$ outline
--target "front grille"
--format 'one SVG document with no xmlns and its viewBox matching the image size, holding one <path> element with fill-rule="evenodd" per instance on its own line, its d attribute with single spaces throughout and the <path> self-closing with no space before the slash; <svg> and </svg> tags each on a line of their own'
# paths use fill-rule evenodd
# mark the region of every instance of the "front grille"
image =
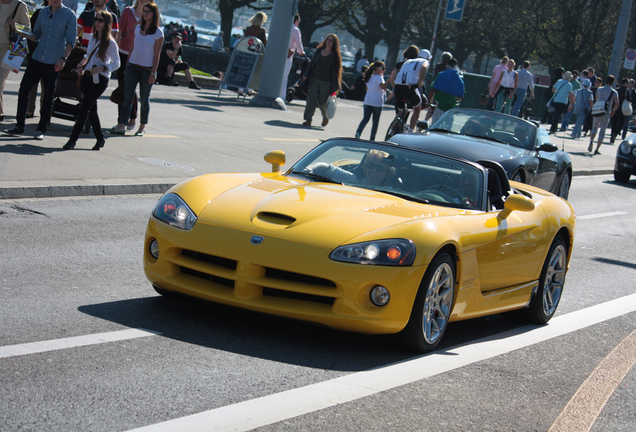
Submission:
<svg viewBox="0 0 636 432">
<path fill-rule="evenodd" d="M 219 284 L 233 289 L 235 285 L 233 280 L 228 279 L 216 276 L 206 273 L 195 270 L 181 266 L 181 273 L 189 275 Z"/>
<path fill-rule="evenodd" d="M 334 282 L 327 279 L 291 272 L 277 269 L 269 268 L 265 268 L 266 272 L 266 277 L 276 279 L 278 279 L 295 282 L 313 285 L 317 285 L 327 287 L 334 288 L 337 286 Z"/>
<path fill-rule="evenodd" d="M 267 296 L 297 300 L 299 300 L 328 305 L 331 306 L 334 304 L 335 299 L 331 297 L 320 296 L 316 295 L 300 293 L 277 289 L 271 288 L 263 287 L 263 295 Z"/>
<path fill-rule="evenodd" d="M 182 252 L 182 255 L 204 262 L 233 270 L 236 270 L 237 266 L 237 261 L 229 259 L 193 251 L 184 249 Z"/>
</svg>

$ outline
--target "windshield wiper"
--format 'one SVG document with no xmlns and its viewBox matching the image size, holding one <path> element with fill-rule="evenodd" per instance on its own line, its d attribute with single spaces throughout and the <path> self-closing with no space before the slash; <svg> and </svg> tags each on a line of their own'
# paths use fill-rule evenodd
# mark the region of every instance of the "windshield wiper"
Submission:
<svg viewBox="0 0 636 432">
<path fill-rule="evenodd" d="M 457 132 L 453 132 L 453 131 L 442 128 L 431 128 L 433 129 L 429 129 L 429 131 L 436 132 L 445 132 L 454 134 L 458 134 Z"/>
<path fill-rule="evenodd" d="M 339 181 L 333 179 L 333 178 L 314 173 L 310 173 L 302 171 L 293 171 L 292 174 L 295 174 L 301 176 L 307 177 L 312 179 L 315 180 L 328 183 L 338 184 L 342 185 L 343 183 Z"/>
<path fill-rule="evenodd" d="M 366 187 L 369 189 L 380 192 L 392 195 L 407 200 L 425 204 L 430 204 L 429 200 L 418 198 L 408 194 L 402 193 L 392 190 L 378 189 L 374 188 L 370 188 Z"/>
</svg>

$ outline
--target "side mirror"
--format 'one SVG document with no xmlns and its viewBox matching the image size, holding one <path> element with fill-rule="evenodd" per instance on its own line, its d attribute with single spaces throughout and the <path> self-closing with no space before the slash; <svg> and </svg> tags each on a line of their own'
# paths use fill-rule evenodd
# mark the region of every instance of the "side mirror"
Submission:
<svg viewBox="0 0 636 432">
<path fill-rule="evenodd" d="M 280 167 L 284 165 L 286 161 L 286 156 L 284 152 L 280 150 L 277 150 L 268 152 L 264 157 L 264 160 L 272 165 L 272 172 L 280 172 Z"/>
<path fill-rule="evenodd" d="M 427 131 L 429 128 L 430 127 L 428 122 L 424 120 L 418 120 L 417 124 L 416 126 L 419 131 Z"/>
<path fill-rule="evenodd" d="M 555 145 L 551 143 L 545 143 L 543 144 L 536 149 L 540 151 L 553 152 L 558 151 L 558 147 Z"/>
<path fill-rule="evenodd" d="M 529 198 L 523 195 L 515 194 L 508 196 L 504 204 L 504 209 L 499 213 L 498 217 L 502 219 L 506 219 L 513 211 L 529 212 L 535 210 L 535 205 L 533 201 Z"/>
</svg>

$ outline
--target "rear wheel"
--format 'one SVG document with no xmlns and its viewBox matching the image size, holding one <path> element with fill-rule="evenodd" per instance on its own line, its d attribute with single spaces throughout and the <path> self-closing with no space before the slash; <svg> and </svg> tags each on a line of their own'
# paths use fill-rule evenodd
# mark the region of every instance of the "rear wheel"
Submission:
<svg viewBox="0 0 636 432">
<path fill-rule="evenodd" d="M 555 313 L 561 298 L 565 280 L 567 268 L 568 245 L 562 236 L 558 236 L 553 242 L 550 248 L 540 276 L 538 289 L 528 308 L 510 312 L 507 315 L 512 318 L 518 319 L 532 323 L 541 325 L 546 323 L 552 318 Z"/>
<path fill-rule="evenodd" d="M 392 122 L 391 123 L 387 131 L 385 138 L 385 140 L 388 140 L 393 136 L 397 134 L 401 134 L 403 131 L 403 122 L 400 117 L 396 116 Z"/>
<path fill-rule="evenodd" d="M 424 279 L 420 285 L 409 321 L 402 333 L 406 346 L 411 350 L 422 353 L 433 350 L 440 342 L 448 325 L 454 298 L 455 274 L 455 264 L 451 256 L 447 253 L 442 253 L 435 257 L 428 267 Z"/>
<path fill-rule="evenodd" d="M 516 182 L 523 183 L 524 183 L 524 176 L 521 170 L 518 170 L 513 173 L 511 180 Z"/>
<path fill-rule="evenodd" d="M 614 172 L 614 176 L 615 180 L 616 181 L 620 183 L 628 183 L 630 178 L 630 174 L 615 170 Z"/>
</svg>

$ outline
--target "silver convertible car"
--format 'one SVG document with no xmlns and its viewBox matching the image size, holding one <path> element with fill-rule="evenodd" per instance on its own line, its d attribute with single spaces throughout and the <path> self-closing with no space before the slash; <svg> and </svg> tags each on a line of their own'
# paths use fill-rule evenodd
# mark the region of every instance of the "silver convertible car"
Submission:
<svg viewBox="0 0 636 432">
<path fill-rule="evenodd" d="M 515 181 L 535 186 L 548 191 L 567 200 L 572 178 L 572 164 L 569 155 L 550 142 L 548 133 L 539 123 L 504 114 L 484 110 L 460 108 L 449 110 L 426 130 L 422 133 L 394 135 L 390 140 L 401 145 L 475 161 L 482 160 L 491 160 L 497 162 L 503 166 L 509 179 Z"/>
</svg>

